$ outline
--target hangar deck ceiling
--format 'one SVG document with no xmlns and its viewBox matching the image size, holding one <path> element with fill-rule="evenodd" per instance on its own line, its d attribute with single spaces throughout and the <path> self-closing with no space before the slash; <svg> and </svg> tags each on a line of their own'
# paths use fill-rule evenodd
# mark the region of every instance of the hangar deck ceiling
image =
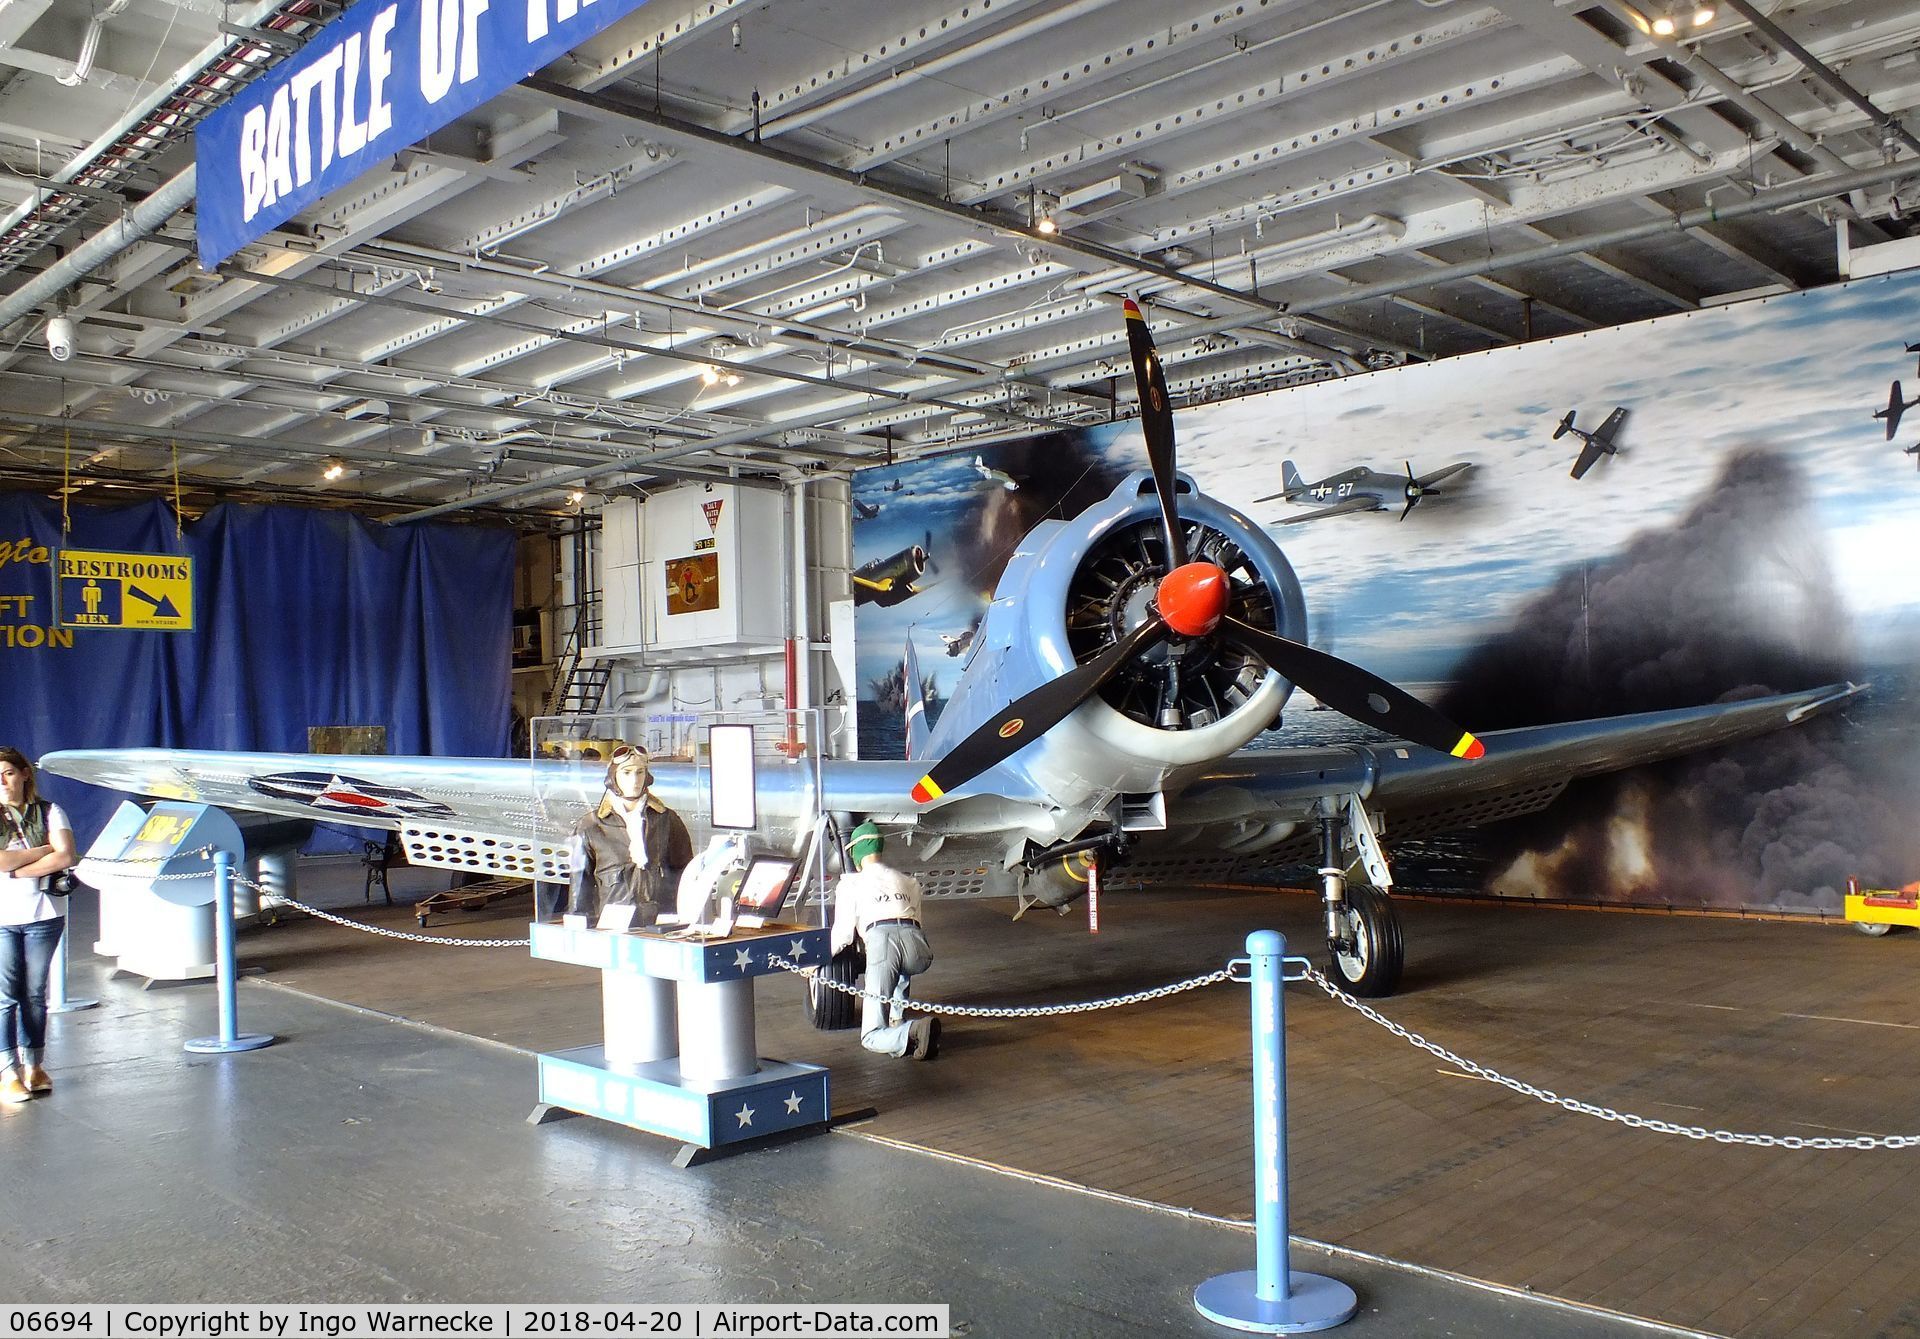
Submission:
<svg viewBox="0 0 1920 1339">
<path fill-rule="evenodd" d="M 69 465 L 84 499 L 182 476 L 200 496 L 323 496 L 398 517 L 477 507 L 554 513 L 567 499 L 688 474 L 784 477 L 1132 413 L 1119 293 L 1146 299 L 1179 404 L 1641 319 L 1838 277 L 1838 221 L 1855 247 L 1905 237 L 1920 194 L 1920 145 L 1898 121 L 1920 104 L 1920 9 L 1908 0 L 1724 0 L 1703 28 L 1682 4 L 1673 38 L 1642 30 L 1668 13 L 1666 0 L 732 0 L 655 0 L 581 49 L 259 240 L 210 275 L 194 259 L 192 209 L 147 221 L 194 166 L 190 128 L 234 89 L 297 51 L 340 6 L 317 0 L 0 0 L 0 380 L 0 482 L 58 483 Z M 77 328 L 70 360 L 49 357 L 44 324 L 62 300 Z M 67 257 L 102 232 L 113 239 L 103 258 Z"/>
</svg>

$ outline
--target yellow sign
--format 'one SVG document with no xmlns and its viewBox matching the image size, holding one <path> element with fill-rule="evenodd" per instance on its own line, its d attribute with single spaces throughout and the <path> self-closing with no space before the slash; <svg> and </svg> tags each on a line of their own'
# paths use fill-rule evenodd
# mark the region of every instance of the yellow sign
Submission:
<svg viewBox="0 0 1920 1339">
<path fill-rule="evenodd" d="M 64 549 L 57 554 L 57 606 L 62 627 L 183 631 L 193 627 L 192 560 L 185 556 Z"/>
</svg>

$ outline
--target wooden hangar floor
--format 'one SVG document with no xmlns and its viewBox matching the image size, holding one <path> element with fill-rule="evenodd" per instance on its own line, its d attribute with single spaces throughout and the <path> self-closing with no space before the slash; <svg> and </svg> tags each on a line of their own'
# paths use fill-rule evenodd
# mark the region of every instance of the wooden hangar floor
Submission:
<svg viewBox="0 0 1920 1339">
<path fill-rule="evenodd" d="M 1781 1337 L 1920 1335 L 1920 1152 L 1763 1149 L 1695 1141 L 1566 1113 L 1440 1063 L 1304 984 L 1287 991 L 1293 1231 L 1305 1237 L 1720 1335 Z M 1403 992 L 1380 1006 L 1390 1018 L 1473 1061 L 1567 1096 L 1681 1125 L 1795 1136 L 1920 1133 L 1920 933 L 1873 939 L 1833 926 L 1408 901 L 1402 905 L 1409 960 Z M 835 1109 L 878 1108 L 860 1134 L 1206 1214 L 1246 1219 L 1251 1213 L 1248 999 L 1245 987 L 1223 984 L 1129 1008 L 1033 1019 L 950 1020 L 935 1063 L 900 1062 L 862 1052 L 853 1033 L 817 1034 L 801 1019 L 799 982 L 776 980 L 759 989 L 760 1053 L 830 1065 Z M 1043 910 L 1011 924 L 1006 903 L 941 903 L 928 913 L 936 960 L 918 992 L 931 1000 L 971 1005 L 1056 1004 L 1111 997 L 1206 973 L 1241 953 L 1248 931 L 1274 927 L 1319 958 L 1316 900 L 1288 893 L 1110 894 L 1095 936 L 1080 909 L 1064 918 Z M 595 972 L 532 960 L 522 950 L 431 947 L 378 938 L 303 918 L 242 936 L 241 960 L 261 981 L 537 1052 L 596 1041 L 602 1012 Z M 432 934 L 489 937 L 524 933 L 526 897 L 436 919 Z M 350 897 L 325 900 L 375 924 L 414 931 L 409 906 L 361 908 L 357 866 Z M 317 869 L 303 885 L 312 893 L 331 881 Z"/>
</svg>

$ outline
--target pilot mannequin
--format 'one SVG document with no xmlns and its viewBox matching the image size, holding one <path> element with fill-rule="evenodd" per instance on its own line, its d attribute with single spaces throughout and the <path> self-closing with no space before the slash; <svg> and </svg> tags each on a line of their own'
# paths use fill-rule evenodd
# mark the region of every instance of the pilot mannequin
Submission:
<svg viewBox="0 0 1920 1339">
<path fill-rule="evenodd" d="M 916 880 L 882 863 L 883 842 L 878 827 L 870 821 L 859 824 L 852 832 L 848 855 L 854 868 L 842 876 L 836 888 L 830 947 L 836 955 L 858 939 L 865 944 L 867 961 L 861 1025 L 861 1044 L 866 1049 L 891 1056 L 929 1060 L 938 1053 L 939 1018 L 904 1018 L 911 978 L 930 967 L 932 955 L 921 924 L 922 892 Z"/>
<path fill-rule="evenodd" d="M 729 900 L 721 895 L 727 876 L 745 868 L 748 860 L 747 834 L 737 832 L 713 835 L 707 849 L 694 858 L 682 874 L 678 885 L 676 911 L 683 923 L 691 925 L 706 923 L 716 918 Z"/>
<path fill-rule="evenodd" d="M 602 802 L 575 825 L 571 845 L 572 869 L 568 912 L 595 920 L 607 904 L 632 903 L 635 907 L 633 926 L 653 925 L 664 902 L 676 890 L 680 874 L 692 858 L 690 834 L 680 816 L 650 791 L 649 756 L 644 749 L 621 744 L 610 756 Z"/>
</svg>

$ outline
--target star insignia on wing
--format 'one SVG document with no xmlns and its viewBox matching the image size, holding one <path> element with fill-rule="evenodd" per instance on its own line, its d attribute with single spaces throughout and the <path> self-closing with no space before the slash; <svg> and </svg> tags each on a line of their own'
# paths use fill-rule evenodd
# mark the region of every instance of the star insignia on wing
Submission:
<svg viewBox="0 0 1920 1339">
<path fill-rule="evenodd" d="M 742 1108 L 735 1114 L 741 1128 L 750 1127 L 755 1113 L 752 1107 L 743 1104 Z"/>
<path fill-rule="evenodd" d="M 795 1092 L 791 1092 L 784 1102 L 788 1114 L 798 1114 L 802 1101 L 801 1097 Z"/>
</svg>

